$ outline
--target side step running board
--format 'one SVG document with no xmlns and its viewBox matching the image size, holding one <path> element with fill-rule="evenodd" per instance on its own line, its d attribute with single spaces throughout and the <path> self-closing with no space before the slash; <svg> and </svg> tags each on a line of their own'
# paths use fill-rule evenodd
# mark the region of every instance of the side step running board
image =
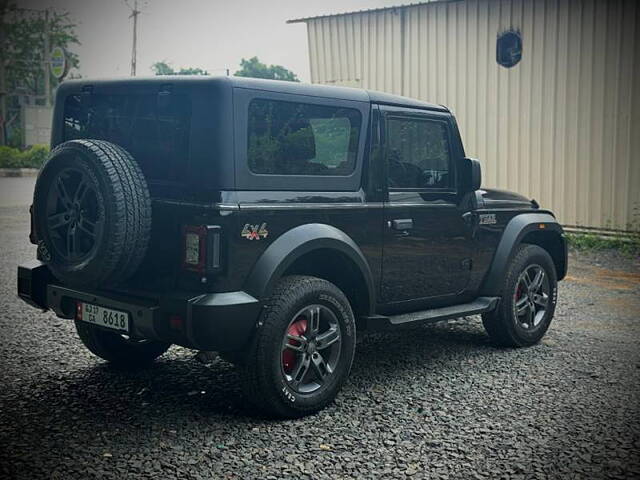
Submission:
<svg viewBox="0 0 640 480">
<path fill-rule="evenodd" d="M 376 315 L 362 318 L 366 321 L 366 329 L 376 329 L 409 324 L 419 322 L 433 322 L 480 314 L 494 310 L 497 306 L 500 297 L 480 297 L 468 303 L 395 315 L 389 316 Z"/>
</svg>

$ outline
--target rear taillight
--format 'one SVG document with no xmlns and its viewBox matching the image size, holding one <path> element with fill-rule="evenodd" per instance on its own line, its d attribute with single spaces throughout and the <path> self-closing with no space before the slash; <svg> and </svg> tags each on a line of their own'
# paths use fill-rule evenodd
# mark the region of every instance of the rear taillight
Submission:
<svg viewBox="0 0 640 480">
<path fill-rule="evenodd" d="M 220 269 L 220 226 L 215 225 L 197 226 L 188 225 L 183 227 L 183 268 L 204 274 L 214 272 Z"/>
</svg>

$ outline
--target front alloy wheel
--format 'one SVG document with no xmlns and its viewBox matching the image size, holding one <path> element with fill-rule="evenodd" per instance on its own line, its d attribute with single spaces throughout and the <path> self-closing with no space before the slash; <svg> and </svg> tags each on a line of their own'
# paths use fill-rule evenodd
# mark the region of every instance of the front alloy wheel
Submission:
<svg viewBox="0 0 640 480">
<path fill-rule="evenodd" d="M 539 342 L 549 328 L 554 314 L 557 297 L 557 282 L 555 266 L 548 252 L 537 245 L 523 244 L 518 246 L 508 267 L 502 288 L 503 295 L 496 310 L 482 315 L 484 327 L 493 341 L 501 346 L 516 347 L 530 346 Z"/>
<path fill-rule="evenodd" d="M 544 269 L 539 265 L 535 264 L 531 264 L 519 275 L 516 287 L 515 300 L 514 304 L 515 308 L 514 314 L 517 321 L 523 329 L 534 329 L 541 325 L 546 313 L 550 295 L 550 287 L 548 278 L 545 273 Z"/>
</svg>

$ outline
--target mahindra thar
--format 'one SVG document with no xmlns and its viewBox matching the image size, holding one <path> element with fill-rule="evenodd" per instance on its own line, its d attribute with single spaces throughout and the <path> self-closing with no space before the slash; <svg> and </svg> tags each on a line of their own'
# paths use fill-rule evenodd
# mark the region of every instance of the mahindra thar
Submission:
<svg viewBox="0 0 640 480">
<path fill-rule="evenodd" d="M 124 367 L 138 367 L 153 361 L 174 344 L 198 350 L 215 351 L 241 369 L 246 399 L 270 416 L 298 417 L 320 410 L 335 398 L 348 376 L 356 348 L 356 335 L 366 331 L 481 314 L 488 336 L 500 346 L 523 347 L 538 343 L 549 327 L 557 300 L 557 283 L 567 272 L 567 246 L 562 229 L 551 212 L 519 194 L 481 187 L 480 162 L 466 157 L 454 116 L 446 107 L 367 90 L 240 78 L 156 77 L 147 79 L 65 81 L 56 93 L 50 156 L 39 173 L 32 203 L 30 241 L 37 246 L 37 260 L 18 267 L 18 294 L 28 304 L 73 321 L 82 343 L 98 357 Z"/>
</svg>

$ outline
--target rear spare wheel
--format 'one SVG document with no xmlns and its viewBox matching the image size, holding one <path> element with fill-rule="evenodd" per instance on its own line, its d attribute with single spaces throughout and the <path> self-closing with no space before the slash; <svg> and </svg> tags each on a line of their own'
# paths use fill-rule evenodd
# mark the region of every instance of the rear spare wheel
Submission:
<svg viewBox="0 0 640 480">
<path fill-rule="evenodd" d="M 149 241 L 151 222 L 151 203 L 148 188 L 141 169 L 129 153 L 117 145 L 102 140 L 70 140 L 53 149 L 38 177 L 34 191 L 33 212 L 34 226 L 38 242 L 38 257 L 46 263 L 57 278 L 69 284 L 87 287 L 103 286 L 124 281 L 137 270 L 146 252 Z"/>
</svg>

